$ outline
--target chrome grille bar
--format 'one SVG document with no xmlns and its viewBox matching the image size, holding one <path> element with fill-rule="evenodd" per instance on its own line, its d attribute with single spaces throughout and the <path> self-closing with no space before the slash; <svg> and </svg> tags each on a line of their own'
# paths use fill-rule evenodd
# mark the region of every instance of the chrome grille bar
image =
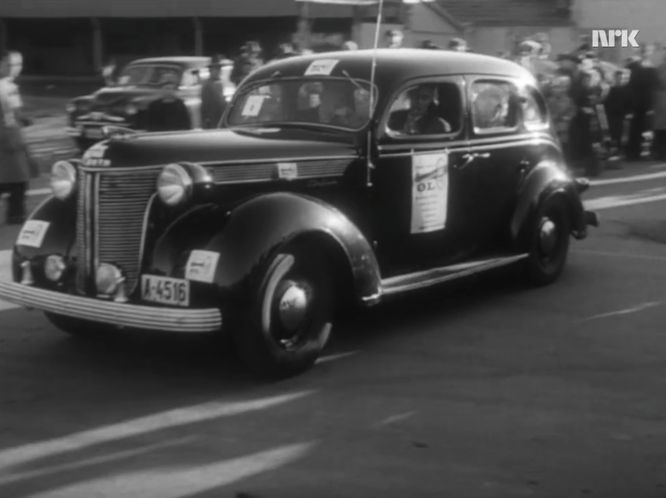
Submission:
<svg viewBox="0 0 666 498">
<path fill-rule="evenodd" d="M 76 239 L 76 278 L 75 283 L 77 292 L 82 293 L 86 292 L 88 277 L 90 274 L 92 262 L 92 227 L 90 223 L 92 216 L 91 210 L 95 200 L 91 198 L 92 191 L 91 187 L 92 179 L 92 174 L 85 172 L 79 168 L 78 175 L 78 180 L 79 190 L 77 194 Z"/>
<path fill-rule="evenodd" d="M 156 187 L 156 180 L 162 166 L 149 169 L 143 169 L 131 172 L 119 172 L 112 169 L 98 173 L 96 186 L 97 208 L 95 214 L 95 250 L 95 264 L 106 263 L 115 264 L 121 268 L 126 278 L 128 292 L 133 291 L 138 281 L 144 230 L 144 214 Z"/>
</svg>

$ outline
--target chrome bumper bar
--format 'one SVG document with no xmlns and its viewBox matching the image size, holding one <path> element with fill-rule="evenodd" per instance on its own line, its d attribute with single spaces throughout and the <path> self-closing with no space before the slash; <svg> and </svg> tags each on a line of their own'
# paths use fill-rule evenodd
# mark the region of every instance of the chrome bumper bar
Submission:
<svg viewBox="0 0 666 498">
<path fill-rule="evenodd" d="M 198 333 L 213 332 L 219 330 L 222 324 L 222 315 L 218 308 L 194 309 L 181 309 L 128 304 L 77 296 L 38 288 L 12 282 L 0 282 L 0 299 L 22 306 L 89 321 L 110 324 L 115 326 L 151 330 L 186 333 Z"/>
</svg>

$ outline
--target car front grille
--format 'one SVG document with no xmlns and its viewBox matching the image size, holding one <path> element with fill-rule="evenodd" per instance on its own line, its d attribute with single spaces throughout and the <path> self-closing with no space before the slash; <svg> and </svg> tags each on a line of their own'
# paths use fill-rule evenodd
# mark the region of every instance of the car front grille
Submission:
<svg viewBox="0 0 666 498">
<path fill-rule="evenodd" d="M 91 280 L 96 267 L 102 263 L 109 263 L 118 266 L 126 277 L 126 288 L 129 293 L 135 288 L 139 277 L 146 210 L 155 191 L 156 179 L 162 167 L 138 169 L 134 171 L 108 169 L 104 171 L 84 172 L 77 217 L 77 234 L 78 254 L 85 256 L 80 259 L 77 286 L 79 291 L 84 290 L 86 282 Z"/>
</svg>

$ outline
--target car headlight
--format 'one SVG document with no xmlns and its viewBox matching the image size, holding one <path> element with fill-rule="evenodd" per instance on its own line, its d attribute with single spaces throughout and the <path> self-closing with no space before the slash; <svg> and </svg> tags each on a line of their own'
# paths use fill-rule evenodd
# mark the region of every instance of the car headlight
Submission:
<svg viewBox="0 0 666 498">
<path fill-rule="evenodd" d="M 67 161 L 58 161 L 53 166 L 51 172 L 50 185 L 53 196 L 60 200 L 64 200 L 70 197 L 74 193 L 76 185 L 76 167 Z"/>
<path fill-rule="evenodd" d="M 164 167 L 157 180 L 157 190 L 160 198 L 166 205 L 173 206 L 183 203 L 189 199 L 192 193 L 193 185 L 193 179 L 185 168 L 179 164 L 170 164 Z"/>
<path fill-rule="evenodd" d="M 68 102 L 66 106 L 66 112 L 69 114 L 71 114 L 77 111 L 77 106 L 75 103 L 71 102 Z"/>
</svg>

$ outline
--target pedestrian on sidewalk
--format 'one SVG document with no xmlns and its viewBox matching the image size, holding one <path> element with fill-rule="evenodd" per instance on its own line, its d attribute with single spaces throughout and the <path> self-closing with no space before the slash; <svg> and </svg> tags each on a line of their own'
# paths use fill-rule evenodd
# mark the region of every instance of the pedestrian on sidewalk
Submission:
<svg viewBox="0 0 666 498">
<path fill-rule="evenodd" d="M 631 160 L 641 160 L 645 132 L 652 129 L 650 121 L 654 108 L 654 99 L 657 88 L 657 72 L 650 60 L 653 50 L 652 46 L 644 46 L 641 51 L 641 55 L 633 59 L 627 68 L 631 71 L 629 83 L 629 88 L 632 94 L 632 100 L 633 106 L 629 137 L 629 142 L 627 148 L 627 158 Z"/>
<path fill-rule="evenodd" d="M 666 160 L 666 49 L 662 54 L 662 60 L 660 64 L 657 68 L 657 90 L 655 99 L 654 122 L 654 130 L 653 155 L 655 159 L 662 161 Z"/>
<path fill-rule="evenodd" d="M 619 156 L 622 150 L 625 122 L 631 111 L 632 105 L 632 96 L 626 84 L 626 71 L 622 70 L 616 70 L 614 83 L 609 92 L 604 102 L 606 113 L 608 117 L 609 131 L 611 143 L 611 152 L 613 157 Z"/>
<path fill-rule="evenodd" d="M 0 54 L 0 193 L 8 193 L 9 197 L 6 218 L 7 224 L 21 224 L 25 219 L 25 195 L 31 174 L 31 162 L 21 127 L 23 118 L 21 112 L 21 100 L 14 79 L 21 72 L 18 64 L 19 58 L 6 51 Z"/>
<path fill-rule="evenodd" d="M 211 60 L 209 67 L 210 76 L 202 85 L 201 90 L 201 120 L 203 129 L 210 129 L 217 128 L 224 112 L 226 108 L 226 100 L 224 94 L 224 85 L 221 79 L 221 69 L 225 58 L 220 55 L 216 55 Z"/>
</svg>

